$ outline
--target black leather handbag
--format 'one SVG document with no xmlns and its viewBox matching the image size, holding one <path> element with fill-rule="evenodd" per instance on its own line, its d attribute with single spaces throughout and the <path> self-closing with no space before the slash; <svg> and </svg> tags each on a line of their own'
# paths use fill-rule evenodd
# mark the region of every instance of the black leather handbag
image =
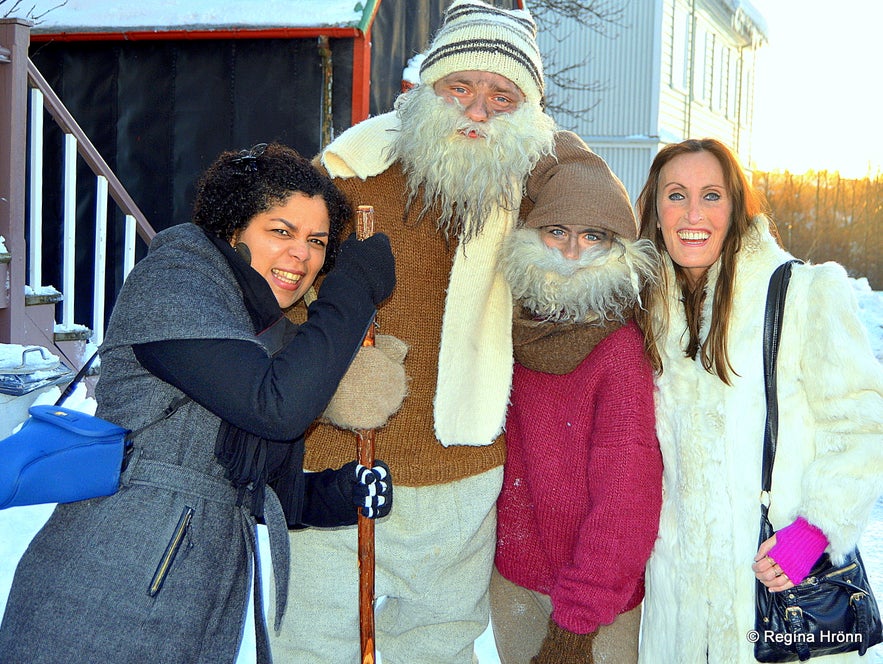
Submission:
<svg viewBox="0 0 883 664">
<path fill-rule="evenodd" d="M 834 566 L 827 554 L 822 554 L 803 583 L 785 591 L 770 593 L 760 581 L 756 581 L 755 629 L 758 635 L 753 651 L 758 662 L 806 661 L 812 657 L 855 651 L 864 656 L 867 649 L 883 640 L 880 612 L 869 583 L 860 554 L 856 549 L 842 566 Z M 776 362 L 785 298 L 793 261 L 780 265 L 771 277 L 767 299 L 764 327 L 764 370 L 767 406 L 767 418 L 764 439 L 761 512 L 759 544 L 771 537 L 774 531 L 768 517 L 772 473 L 776 450 L 778 421 L 776 386 Z"/>
</svg>

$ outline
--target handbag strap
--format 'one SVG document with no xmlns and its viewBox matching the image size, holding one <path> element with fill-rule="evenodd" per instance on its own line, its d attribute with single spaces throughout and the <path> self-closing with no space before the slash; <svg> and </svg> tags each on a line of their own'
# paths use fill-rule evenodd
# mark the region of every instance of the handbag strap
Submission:
<svg viewBox="0 0 883 664">
<path fill-rule="evenodd" d="M 127 444 L 131 444 L 132 440 L 143 431 L 161 421 L 170 417 L 181 407 L 192 399 L 186 395 L 173 400 L 169 404 L 158 417 L 138 429 L 128 432 L 125 437 Z M 54 406 L 61 406 L 64 402 L 73 392 L 77 385 L 83 378 L 99 353 L 97 349 L 86 361 L 74 378 L 61 394 L 54 404 Z"/>
<path fill-rule="evenodd" d="M 97 349 L 86 361 L 75 376 L 73 380 L 67 386 L 53 405 L 56 406 L 61 406 L 64 402 L 72 393 L 78 384 L 83 378 L 98 355 Z"/>
<path fill-rule="evenodd" d="M 777 357 L 781 334 L 785 301 L 793 264 L 803 262 L 795 258 L 778 266 L 771 276 L 767 296 L 763 332 L 763 356 L 764 380 L 767 410 L 764 437 L 762 476 L 762 492 L 770 493 L 771 488 L 772 475 L 776 452 L 778 425 L 778 415 L 776 371 Z"/>
</svg>

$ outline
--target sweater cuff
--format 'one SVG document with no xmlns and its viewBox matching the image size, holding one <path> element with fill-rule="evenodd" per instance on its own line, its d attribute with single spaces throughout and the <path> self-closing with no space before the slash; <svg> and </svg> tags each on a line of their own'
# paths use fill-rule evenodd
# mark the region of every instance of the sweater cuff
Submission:
<svg viewBox="0 0 883 664">
<path fill-rule="evenodd" d="M 793 523 L 776 532 L 776 545 L 768 552 L 768 556 L 779 565 L 782 570 L 795 585 L 801 584 L 815 563 L 825 550 L 829 543 L 827 538 L 821 530 L 807 521 L 802 517 L 798 517 Z"/>
</svg>

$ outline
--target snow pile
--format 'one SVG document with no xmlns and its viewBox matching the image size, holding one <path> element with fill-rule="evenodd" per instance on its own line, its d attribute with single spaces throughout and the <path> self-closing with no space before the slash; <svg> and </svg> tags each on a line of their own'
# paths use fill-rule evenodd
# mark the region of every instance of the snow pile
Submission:
<svg viewBox="0 0 883 664">
<path fill-rule="evenodd" d="M 867 329 L 874 354 L 879 361 L 883 362 L 883 291 L 872 291 L 867 279 L 863 277 L 852 281 L 858 302 L 860 319 Z"/>
<path fill-rule="evenodd" d="M 426 56 L 423 53 L 415 55 L 409 59 L 402 75 L 402 80 L 417 85 L 420 81 L 419 71 L 422 63 Z"/>
</svg>

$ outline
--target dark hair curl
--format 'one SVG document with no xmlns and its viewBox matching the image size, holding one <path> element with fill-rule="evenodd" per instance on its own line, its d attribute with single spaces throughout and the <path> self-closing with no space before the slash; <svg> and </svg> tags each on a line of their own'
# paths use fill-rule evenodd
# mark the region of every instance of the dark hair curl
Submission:
<svg viewBox="0 0 883 664">
<path fill-rule="evenodd" d="M 278 143 L 256 145 L 248 150 L 222 152 L 202 175 L 197 185 L 193 214 L 193 223 L 227 241 L 231 240 L 237 231 L 245 228 L 255 216 L 276 206 L 284 205 L 291 195 L 299 192 L 311 197 L 317 195 L 322 197 L 327 207 L 330 224 L 325 261 L 320 273 L 325 273 L 333 267 L 343 228 L 353 214 L 351 206 L 344 195 L 331 180 L 293 149 Z"/>
</svg>

